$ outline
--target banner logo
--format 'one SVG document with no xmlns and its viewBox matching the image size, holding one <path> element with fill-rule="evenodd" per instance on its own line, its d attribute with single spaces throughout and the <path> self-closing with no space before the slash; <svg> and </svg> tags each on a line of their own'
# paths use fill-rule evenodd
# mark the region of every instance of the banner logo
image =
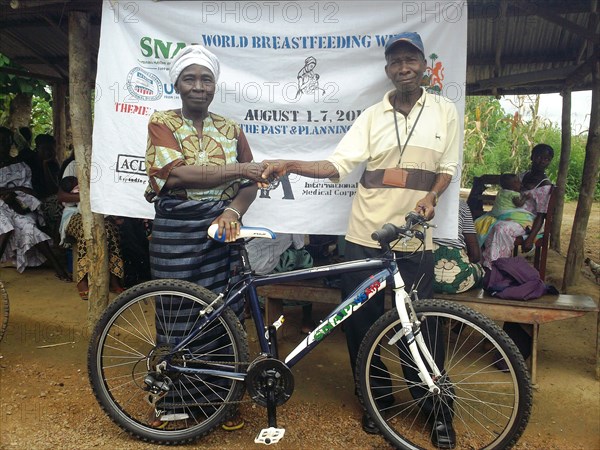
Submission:
<svg viewBox="0 0 600 450">
<path fill-rule="evenodd" d="M 427 66 L 421 85 L 425 87 L 428 91 L 440 93 L 443 89 L 444 71 L 444 66 L 442 62 L 438 60 L 439 56 L 435 53 L 431 53 L 429 57 L 431 61 Z"/>
<path fill-rule="evenodd" d="M 145 163 L 145 157 L 133 155 L 118 154 L 115 169 L 115 181 L 121 183 L 130 183 L 146 185 L 148 179 L 147 178 Z"/>
<path fill-rule="evenodd" d="M 145 70 L 139 67 L 136 67 L 128 73 L 126 86 L 129 93 L 134 97 L 140 100 L 149 101 L 154 101 L 159 99 L 162 97 L 163 91 L 162 83 L 158 77 L 152 73 Z"/>
<path fill-rule="evenodd" d="M 146 175 L 145 161 L 145 157 L 143 157 L 132 155 L 127 155 L 119 154 L 117 158 L 116 172 L 123 173 L 141 175 Z"/>
</svg>

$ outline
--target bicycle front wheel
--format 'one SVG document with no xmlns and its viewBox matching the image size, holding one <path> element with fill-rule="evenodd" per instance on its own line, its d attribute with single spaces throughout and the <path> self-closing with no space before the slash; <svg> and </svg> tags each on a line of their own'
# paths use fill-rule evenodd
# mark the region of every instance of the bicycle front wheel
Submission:
<svg viewBox="0 0 600 450">
<path fill-rule="evenodd" d="M 5 334 L 6 329 L 8 325 L 9 313 L 9 298 L 2 281 L 0 281 L 0 312 L 1 316 L 0 329 L 0 342 Z"/>
<path fill-rule="evenodd" d="M 432 394 L 420 378 L 409 352 L 396 309 L 389 311 L 372 326 L 362 342 L 357 361 L 356 381 L 361 402 L 388 442 L 398 448 L 409 449 L 436 448 L 433 430 L 435 424 L 451 422 L 456 432 L 456 447 L 468 449 L 502 449 L 512 447 L 524 431 L 529 419 L 532 403 L 532 395 L 530 379 L 524 360 L 512 341 L 493 321 L 464 306 L 442 300 L 420 300 L 412 304 L 421 323 L 420 331 L 443 376 L 435 380 L 442 394 Z"/>
<path fill-rule="evenodd" d="M 88 352 L 88 372 L 93 391 L 101 407 L 115 423 L 129 433 L 145 441 L 164 444 L 192 442 L 231 417 L 244 393 L 244 383 L 226 376 L 228 372 L 240 372 L 246 370 L 249 354 L 246 332 L 236 316 L 229 307 L 184 348 L 174 353 L 173 347 L 192 333 L 201 317 L 200 312 L 215 300 L 215 294 L 192 283 L 178 280 L 155 280 L 135 286 L 122 294 L 107 309 L 95 328 Z M 215 369 L 211 375 L 187 373 L 167 369 L 163 362 L 169 357 L 172 364 L 181 368 Z M 223 371 L 226 375 L 220 375 L 215 371 Z"/>
</svg>

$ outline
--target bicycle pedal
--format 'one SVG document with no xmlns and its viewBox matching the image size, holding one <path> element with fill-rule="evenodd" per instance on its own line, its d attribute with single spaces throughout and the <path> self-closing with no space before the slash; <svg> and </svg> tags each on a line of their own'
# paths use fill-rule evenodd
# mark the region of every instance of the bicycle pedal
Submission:
<svg viewBox="0 0 600 450">
<path fill-rule="evenodd" d="M 254 442 L 261 444 L 269 445 L 277 443 L 284 437 L 285 432 L 285 428 L 277 428 L 272 427 L 266 428 L 261 430 L 255 438 Z"/>
</svg>

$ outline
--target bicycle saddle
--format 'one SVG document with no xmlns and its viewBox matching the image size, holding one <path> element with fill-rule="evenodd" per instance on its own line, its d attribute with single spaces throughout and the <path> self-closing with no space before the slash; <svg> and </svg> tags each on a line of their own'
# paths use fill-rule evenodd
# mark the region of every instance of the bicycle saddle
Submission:
<svg viewBox="0 0 600 450">
<path fill-rule="evenodd" d="M 237 239 L 252 238 L 258 238 L 275 239 L 277 235 L 272 231 L 266 228 L 260 227 L 240 226 L 240 233 Z M 227 242 L 225 231 L 220 238 L 218 235 L 218 224 L 212 224 L 208 229 L 207 233 L 210 238 L 219 242 Z"/>
</svg>

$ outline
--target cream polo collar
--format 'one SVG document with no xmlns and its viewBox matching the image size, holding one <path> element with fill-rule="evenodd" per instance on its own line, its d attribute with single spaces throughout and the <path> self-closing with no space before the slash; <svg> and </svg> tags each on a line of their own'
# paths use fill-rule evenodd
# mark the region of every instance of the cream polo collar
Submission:
<svg viewBox="0 0 600 450">
<path fill-rule="evenodd" d="M 392 94 L 396 92 L 395 88 L 394 90 L 387 91 L 383 99 L 384 111 L 391 111 L 393 110 L 393 106 L 391 105 L 390 98 Z M 415 105 L 422 105 L 425 99 L 425 97 L 429 95 L 427 91 L 425 89 L 421 88 L 422 94 L 417 101 Z M 414 105 L 413 108 L 414 110 Z"/>
</svg>

